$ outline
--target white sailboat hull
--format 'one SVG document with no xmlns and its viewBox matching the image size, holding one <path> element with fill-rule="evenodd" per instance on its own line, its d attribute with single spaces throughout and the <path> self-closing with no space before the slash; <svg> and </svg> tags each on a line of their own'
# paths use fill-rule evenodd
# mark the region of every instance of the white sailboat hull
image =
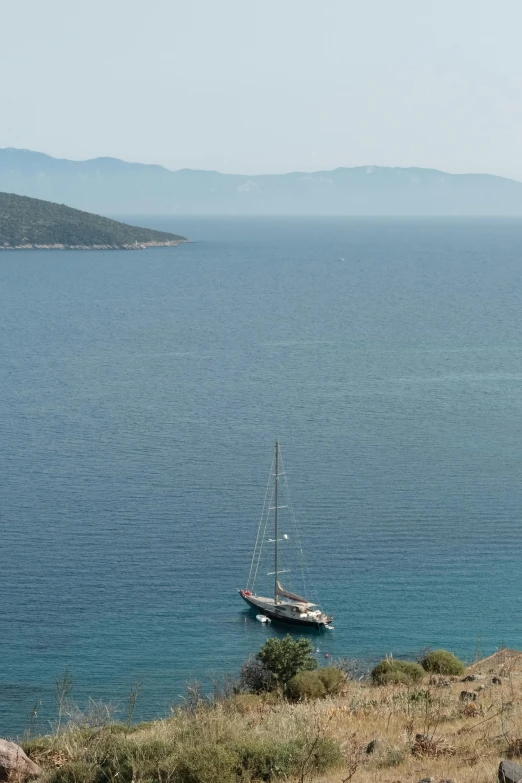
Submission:
<svg viewBox="0 0 522 783">
<path fill-rule="evenodd" d="M 275 441 L 275 453 L 269 477 L 269 486 L 272 476 L 274 477 L 273 506 L 268 485 L 259 526 L 246 589 L 237 591 L 247 604 L 261 614 L 274 621 L 315 629 L 327 628 L 331 630 L 332 617 L 324 613 L 302 595 L 284 588 L 279 580 L 279 575 L 288 571 L 279 567 L 279 545 L 287 541 L 289 537 L 284 532 L 279 539 L 279 509 L 288 508 L 288 505 L 279 505 L 279 442 Z M 253 592 L 261 557 L 262 548 L 265 538 L 268 517 L 270 510 L 274 510 L 274 532 L 273 537 L 268 538 L 268 542 L 274 545 L 274 570 L 266 574 L 274 577 L 273 597 L 258 596 Z M 300 548 L 299 537 L 296 528 L 296 536 Z M 301 568 L 304 564 L 301 551 Z M 286 475 L 283 467 L 282 475 Z"/>
<path fill-rule="evenodd" d="M 238 590 L 241 596 L 250 607 L 261 613 L 270 619 L 277 622 L 288 623 L 300 626 L 319 630 L 323 628 L 328 628 L 332 619 L 320 611 L 316 610 L 307 609 L 303 611 L 297 606 L 288 602 L 275 602 L 273 598 L 257 596 L 246 590 Z"/>
</svg>

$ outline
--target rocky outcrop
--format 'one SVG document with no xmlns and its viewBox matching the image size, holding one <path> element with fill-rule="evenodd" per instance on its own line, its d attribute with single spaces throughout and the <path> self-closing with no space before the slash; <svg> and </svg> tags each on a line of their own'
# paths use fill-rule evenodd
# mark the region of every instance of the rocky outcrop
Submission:
<svg viewBox="0 0 522 783">
<path fill-rule="evenodd" d="M 504 760 L 500 762 L 498 773 L 498 779 L 499 783 L 520 783 L 522 780 L 522 766 L 516 763 Z"/>
<path fill-rule="evenodd" d="M 12 742 L 0 738 L 0 781 L 14 780 L 18 781 L 39 776 L 42 772 L 41 768 L 28 757 L 20 746 Z"/>
</svg>

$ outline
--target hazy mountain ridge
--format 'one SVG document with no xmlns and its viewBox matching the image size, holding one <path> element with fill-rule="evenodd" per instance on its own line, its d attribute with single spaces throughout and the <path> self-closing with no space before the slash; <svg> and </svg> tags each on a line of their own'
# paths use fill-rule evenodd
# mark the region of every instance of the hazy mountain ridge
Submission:
<svg viewBox="0 0 522 783">
<path fill-rule="evenodd" d="M 59 204 L 9 193 L 0 193 L 0 249 L 43 247 L 70 248 L 120 248 L 130 249 L 138 247 L 175 245 L 182 241 L 186 241 L 184 237 L 164 232 L 129 225 L 104 217 L 75 209 Z"/>
<path fill-rule="evenodd" d="M 0 150 L 0 190 L 63 203 L 82 209 L 117 214 L 175 213 L 182 214 L 290 214 L 417 215 L 522 215 L 522 182 L 487 174 L 450 174 L 432 169 L 365 166 L 316 172 L 296 172 L 279 175 L 233 175 L 210 171 L 185 169 L 171 171 L 159 165 L 126 162 L 113 158 L 99 158 L 83 161 L 57 159 L 39 152 L 9 148 Z"/>
</svg>

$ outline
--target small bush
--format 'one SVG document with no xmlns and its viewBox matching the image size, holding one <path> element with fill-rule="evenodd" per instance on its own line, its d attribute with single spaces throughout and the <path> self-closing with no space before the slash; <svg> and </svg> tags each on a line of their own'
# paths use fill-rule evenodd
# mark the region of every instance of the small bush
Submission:
<svg viewBox="0 0 522 783">
<path fill-rule="evenodd" d="M 204 744 L 197 747 L 182 751 L 181 755 L 172 755 L 159 764 L 159 779 L 166 782 L 174 780 L 178 783 L 228 783 L 236 783 L 236 771 L 240 764 L 240 757 L 229 747 L 217 744 L 209 745 Z"/>
<path fill-rule="evenodd" d="M 57 769 L 52 773 L 48 779 L 48 783 L 94 783 L 97 773 L 95 766 L 84 761 L 72 761 Z"/>
<path fill-rule="evenodd" d="M 247 779 L 254 779 L 268 781 L 280 777 L 287 777 L 296 768 L 301 757 L 301 748 L 295 747 L 295 743 L 283 743 L 271 741 L 257 741 L 248 743 L 239 744 L 234 748 L 240 759 L 240 769 L 238 773 L 247 775 Z"/>
<path fill-rule="evenodd" d="M 394 747 L 388 747 L 379 760 L 378 767 L 382 768 L 386 768 L 400 766 L 404 761 L 407 755 L 405 749 Z"/>
<path fill-rule="evenodd" d="M 343 761 L 343 756 L 340 747 L 337 742 L 329 739 L 320 739 L 316 745 L 312 754 L 312 769 L 317 772 L 324 772 L 328 769 L 339 764 Z"/>
<path fill-rule="evenodd" d="M 412 681 L 409 675 L 402 671 L 398 669 L 391 669 L 391 670 L 384 672 L 377 682 L 378 685 L 397 685 L 401 684 L 406 685 L 411 685 Z"/>
<path fill-rule="evenodd" d="M 438 674 L 453 676 L 458 676 L 464 673 L 466 667 L 464 663 L 460 660 L 452 653 L 446 650 L 442 649 L 427 653 L 420 662 L 425 671 Z"/>
<path fill-rule="evenodd" d="M 339 746 L 335 742 L 325 739 L 320 739 L 315 746 L 309 758 L 311 748 L 306 743 L 298 741 L 276 742 L 267 740 L 241 743 L 232 747 L 240 760 L 240 767 L 237 771 L 238 777 L 242 777 L 246 774 L 249 780 L 258 780 L 269 781 L 279 778 L 285 778 L 296 775 L 301 772 L 308 759 L 307 771 L 323 772 L 332 766 L 339 764 L 342 758 Z"/>
<path fill-rule="evenodd" d="M 286 689 L 286 694 L 291 700 L 298 701 L 303 701 L 313 699 L 322 698 L 328 695 L 335 695 L 339 693 L 346 682 L 346 676 L 341 670 L 331 667 L 326 667 L 313 671 L 302 671 L 295 675 L 289 682 Z"/>
<path fill-rule="evenodd" d="M 138 778 L 144 780 L 144 773 L 153 770 L 157 770 L 161 761 L 176 751 L 175 745 L 159 740 L 151 740 L 138 743 L 128 740 L 120 735 L 106 735 L 99 735 L 98 741 L 87 745 L 84 752 L 84 761 L 96 769 L 95 783 L 106 783 L 117 779 L 118 783 L 131 783 Z"/>
<path fill-rule="evenodd" d="M 404 684 L 409 685 L 419 682 L 425 674 L 423 667 L 419 664 L 414 662 L 391 659 L 385 659 L 375 666 L 371 673 L 371 676 L 374 683 L 379 685 L 392 684 Z"/>
<path fill-rule="evenodd" d="M 135 761 L 133 757 L 137 748 L 126 742 L 124 738 L 117 735 L 113 737 L 108 737 L 101 743 L 96 743 L 86 748 L 85 763 L 96 767 L 95 783 L 106 783 L 116 777 L 120 783 L 132 783 L 134 777 Z"/>
<path fill-rule="evenodd" d="M 289 682 L 286 689 L 286 693 L 291 700 L 296 701 L 303 701 L 325 697 L 327 693 L 326 688 L 317 671 L 301 671 L 293 677 Z"/>
<path fill-rule="evenodd" d="M 347 678 L 344 672 L 338 668 L 334 667 L 325 667 L 317 670 L 317 675 L 323 684 L 328 695 L 338 695 L 340 692 L 347 682 Z"/>
</svg>

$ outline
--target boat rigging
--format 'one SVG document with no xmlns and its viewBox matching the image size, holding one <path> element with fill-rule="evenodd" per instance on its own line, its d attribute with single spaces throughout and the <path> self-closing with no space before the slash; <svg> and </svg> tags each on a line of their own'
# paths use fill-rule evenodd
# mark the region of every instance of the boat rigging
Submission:
<svg viewBox="0 0 522 783">
<path fill-rule="evenodd" d="M 315 603 L 311 602 L 304 597 L 283 587 L 280 580 L 280 575 L 289 571 L 280 568 L 279 557 L 279 545 L 289 539 L 287 534 L 279 535 L 279 510 L 288 507 L 279 505 L 280 455 L 279 441 L 275 441 L 275 449 L 273 474 L 274 479 L 273 492 L 274 504 L 268 506 L 266 518 L 264 513 L 271 479 L 265 495 L 265 501 L 260 521 L 246 589 L 239 589 L 239 593 L 249 606 L 271 620 L 312 628 L 332 630 L 333 617 L 322 612 Z M 255 586 L 268 519 L 269 512 L 274 511 L 274 537 L 267 539 L 268 543 L 274 544 L 274 570 L 267 573 L 273 577 L 273 597 L 258 596 L 255 591 Z M 301 552 L 301 565 L 303 568 L 302 554 Z"/>
</svg>

